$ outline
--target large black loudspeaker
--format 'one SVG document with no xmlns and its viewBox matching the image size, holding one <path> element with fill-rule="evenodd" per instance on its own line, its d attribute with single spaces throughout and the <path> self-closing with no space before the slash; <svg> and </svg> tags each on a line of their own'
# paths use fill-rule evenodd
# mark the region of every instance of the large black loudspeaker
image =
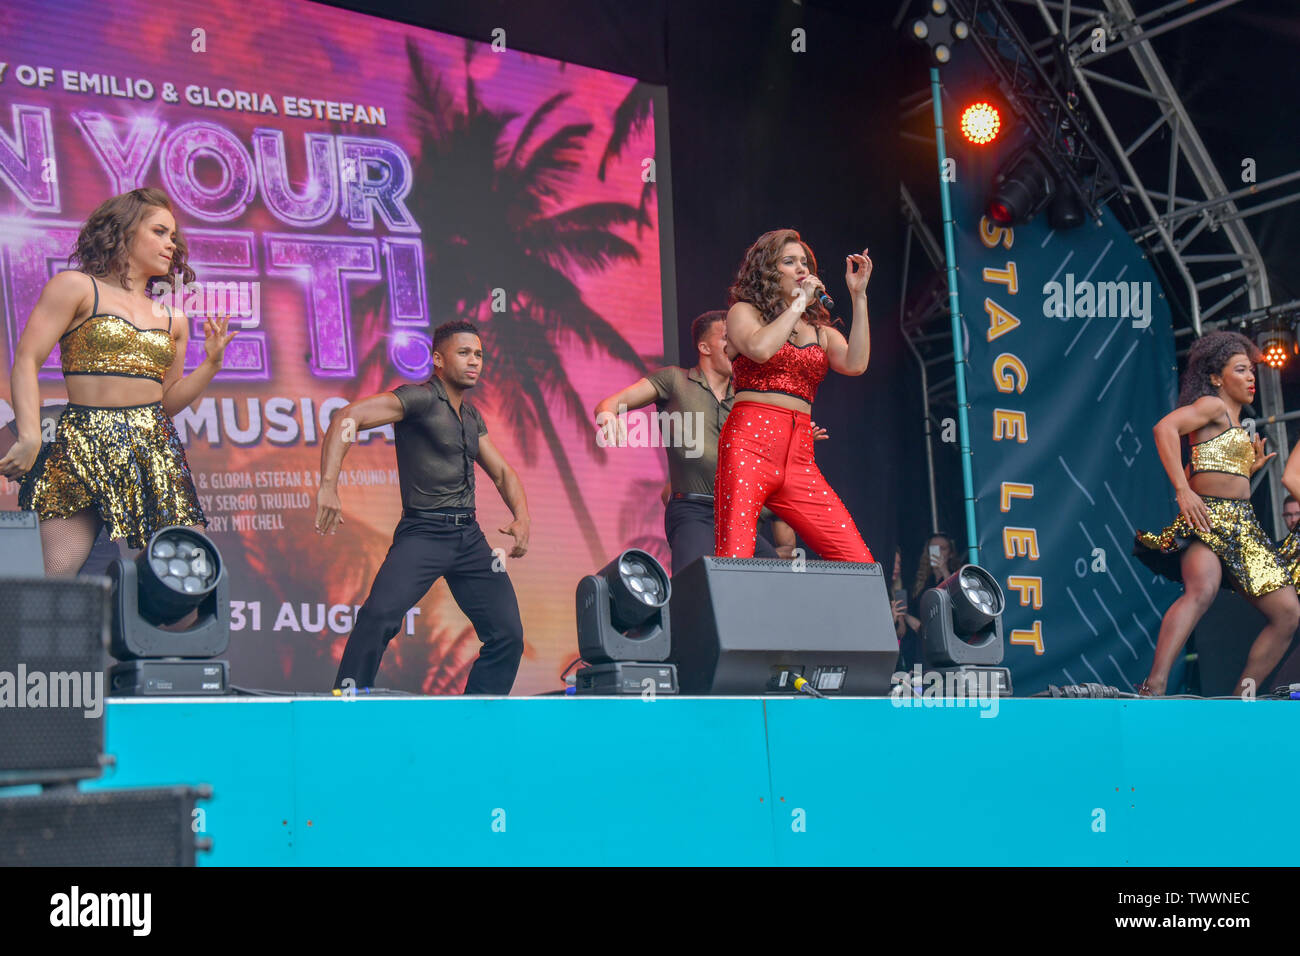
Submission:
<svg viewBox="0 0 1300 956">
<path fill-rule="evenodd" d="M 209 849 L 210 840 L 196 835 L 195 799 L 211 797 L 209 788 L 172 787 L 80 792 L 62 788 L 38 795 L 0 798 L 0 866 L 195 866 L 196 849 Z"/>
<path fill-rule="evenodd" d="M 100 775 L 106 690 L 104 671 L 109 629 L 109 581 L 103 578 L 62 580 L 0 578 L 0 785 L 65 782 Z"/>
<path fill-rule="evenodd" d="M 671 661 L 678 664 L 680 689 L 683 694 L 735 694 L 794 693 L 791 677 L 798 674 L 824 694 L 869 696 L 888 695 L 898 656 L 898 642 L 881 565 L 811 560 L 798 565 L 786 560 L 722 558 L 705 555 L 673 577 L 671 607 L 673 634 Z"/>
</svg>

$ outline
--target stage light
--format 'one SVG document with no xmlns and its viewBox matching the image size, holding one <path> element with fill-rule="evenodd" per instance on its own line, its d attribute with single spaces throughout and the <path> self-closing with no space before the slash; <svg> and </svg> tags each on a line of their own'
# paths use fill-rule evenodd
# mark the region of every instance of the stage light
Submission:
<svg viewBox="0 0 1300 956">
<path fill-rule="evenodd" d="M 652 555 L 639 549 L 627 549 L 598 572 L 580 579 L 575 596 L 579 652 L 586 666 L 577 670 L 577 693 L 644 693 L 647 678 L 658 693 L 677 693 L 676 666 L 662 663 L 671 653 L 669 605 L 672 585 L 667 571 Z"/>
<path fill-rule="evenodd" d="M 960 128 L 967 141 L 975 145 L 986 145 L 996 139 L 1001 128 L 1001 114 L 997 107 L 986 100 L 980 100 L 966 107 L 960 117 Z"/>
<path fill-rule="evenodd" d="M 964 21 L 952 19 L 946 0 L 932 0 L 924 16 L 911 21 L 908 28 L 913 39 L 927 44 L 930 48 L 933 60 L 940 65 L 950 62 L 952 56 L 952 44 L 969 36 L 969 27 Z"/>
<path fill-rule="evenodd" d="M 926 667 L 943 673 L 954 671 L 972 678 L 980 671 L 989 671 L 999 679 L 999 694 L 1011 694 L 1010 671 L 999 666 L 1004 654 L 1002 615 L 1006 605 L 1003 592 L 992 574 L 975 565 L 967 564 L 936 587 L 928 590 L 922 595 L 920 609 L 922 623 L 923 651 Z"/>
<path fill-rule="evenodd" d="M 616 628 L 626 631 L 635 630 L 656 615 L 657 610 L 668 605 L 671 587 L 669 576 L 660 563 L 646 552 L 630 548 L 599 572 L 608 584 L 612 605 L 612 622 Z"/>
<path fill-rule="evenodd" d="M 203 597 L 214 589 L 220 569 L 215 547 L 203 536 L 187 528 L 167 528 L 157 533 L 136 559 L 140 594 L 139 608 L 141 617 L 153 624 L 170 624 L 180 620 L 202 601 Z"/>
<path fill-rule="evenodd" d="M 986 206 L 986 211 L 990 219 L 1002 224 L 1017 225 L 1027 223 L 1050 201 L 1057 191 L 1054 178 L 1046 161 L 1032 148 L 1027 148 L 1013 155 L 995 178 L 992 192 Z"/>
<path fill-rule="evenodd" d="M 1053 230 L 1062 231 L 1079 227 L 1087 220 L 1086 211 L 1075 195 L 1067 189 L 1061 189 L 1053 198 L 1048 208 L 1049 224 Z"/>
<path fill-rule="evenodd" d="M 1291 356 L 1296 350 L 1296 341 L 1294 336 L 1289 330 L 1281 328 L 1274 328 L 1258 334 L 1256 340 L 1261 350 L 1263 361 L 1273 369 L 1280 369 L 1286 366 Z"/>
<path fill-rule="evenodd" d="M 229 642 L 228 581 L 218 550 L 208 537 L 189 528 L 173 526 L 158 530 L 134 559 L 117 558 L 109 567 L 108 576 L 113 583 L 111 654 L 121 662 L 110 670 L 113 694 L 127 695 L 165 695 L 226 693 L 228 686 L 228 662 L 208 660 L 224 652 Z M 177 625 L 193 612 L 195 618 L 183 627 Z"/>
</svg>

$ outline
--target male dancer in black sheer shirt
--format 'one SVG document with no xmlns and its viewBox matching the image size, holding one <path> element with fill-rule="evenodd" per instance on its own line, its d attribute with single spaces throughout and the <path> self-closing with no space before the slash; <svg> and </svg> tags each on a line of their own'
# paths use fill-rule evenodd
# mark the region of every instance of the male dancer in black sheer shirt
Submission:
<svg viewBox="0 0 1300 956">
<path fill-rule="evenodd" d="M 509 694 L 524 647 L 517 598 L 507 573 L 493 569 L 494 554 L 475 519 L 474 461 L 489 474 L 515 519 L 500 531 L 516 539 L 510 557 L 523 557 L 529 545 L 530 521 L 522 483 L 490 440 L 481 414 L 463 396 L 477 384 L 484 356 L 475 324 L 457 320 L 437 327 L 433 341 L 434 376 L 425 384 L 404 386 L 356 401 L 334 416 L 323 444 L 316 528 L 327 535 L 342 521 L 337 479 L 344 455 L 357 432 L 395 422 L 395 443 L 403 510 L 391 547 L 360 610 L 341 660 L 334 687 L 341 688 L 349 677 L 357 688 L 373 686 L 386 645 L 396 634 L 409 608 L 418 602 L 439 577 L 445 576 L 454 599 L 473 624 L 483 647 L 469 674 L 464 694 Z"/>
</svg>

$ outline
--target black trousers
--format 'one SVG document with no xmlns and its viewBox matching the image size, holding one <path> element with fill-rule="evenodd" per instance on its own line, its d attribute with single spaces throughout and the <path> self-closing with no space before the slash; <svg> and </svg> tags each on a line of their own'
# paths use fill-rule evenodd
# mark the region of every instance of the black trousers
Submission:
<svg viewBox="0 0 1300 956">
<path fill-rule="evenodd" d="M 472 623 L 483 647 L 469 674 L 464 694 L 504 695 L 510 693 L 523 651 L 523 632 L 516 595 L 508 574 L 491 568 L 495 557 L 476 521 L 459 526 L 431 518 L 404 516 L 395 530 L 393 542 L 359 613 L 341 659 L 334 686 L 339 689 L 345 679 L 352 678 L 357 688 L 374 686 L 383 653 L 402 625 L 408 609 L 415 605 L 440 577 L 445 577 L 456 602 Z"/>
<path fill-rule="evenodd" d="M 676 574 L 701 556 L 715 554 L 714 521 L 714 509 L 711 501 L 672 498 L 665 509 L 664 526 L 671 553 L 672 575 Z M 779 557 L 769 538 L 770 532 L 770 521 L 762 521 L 756 540 L 755 557 L 772 558 Z"/>
</svg>

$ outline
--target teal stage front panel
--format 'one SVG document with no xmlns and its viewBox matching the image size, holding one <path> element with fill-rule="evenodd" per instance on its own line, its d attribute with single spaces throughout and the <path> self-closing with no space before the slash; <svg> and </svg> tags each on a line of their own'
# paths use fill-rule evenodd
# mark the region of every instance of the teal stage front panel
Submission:
<svg viewBox="0 0 1300 956">
<path fill-rule="evenodd" d="M 1000 700 L 994 708 L 909 705 L 891 699 L 665 698 L 654 699 L 527 698 L 523 699 L 441 698 L 109 701 L 107 747 L 117 764 L 87 788 L 209 783 L 214 792 L 197 823 L 214 844 L 200 865 L 1028 865 L 1272 865 L 1289 826 L 1300 775 L 1300 706 L 1288 702 Z"/>
</svg>

